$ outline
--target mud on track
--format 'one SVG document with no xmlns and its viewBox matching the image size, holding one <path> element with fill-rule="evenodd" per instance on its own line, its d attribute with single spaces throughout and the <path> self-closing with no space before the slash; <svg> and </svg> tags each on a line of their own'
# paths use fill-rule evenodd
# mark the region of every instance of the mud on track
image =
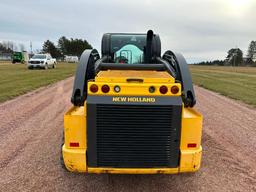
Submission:
<svg viewBox="0 0 256 192">
<path fill-rule="evenodd" d="M 197 106 L 198 110 L 204 114 L 203 149 L 204 150 L 202 167 L 199 172 L 193 174 L 171 175 L 95 175 L 77 174 L 65 172 L 61 167 L 59 163 L 59 156 L 62 130 L 63 128 L 63 113 L 71 106 L 70 99 L 73 81 L 72 77 L 55 84 L 16 98 L 16 99 L 0 104 L 0 191 L 144 191 L 256 191 L 256 119 L 256 110 L 242 104 L 201 88 L 196 88 L 198 102 Z"/>
</svg>

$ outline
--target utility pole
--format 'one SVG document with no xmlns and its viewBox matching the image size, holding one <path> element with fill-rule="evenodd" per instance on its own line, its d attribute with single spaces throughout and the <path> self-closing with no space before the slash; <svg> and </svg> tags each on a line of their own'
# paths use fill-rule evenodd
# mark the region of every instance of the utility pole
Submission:
<svg viewBox="0 0 256 192">
<path fill-rule="evenodd" d="M 30 52 L 32 55 L 32 41 L 30 41 Z"/>
<path fill-rule="evenodd" d="M 236 45 L 236 48 L 233 54 L 233 66 L 236 66 L 236 61 L 238 53 L 238 49 Z"/>
<path fill-rule="evenodd" d="M 236 66 L 236 53 L 233 53 L 233 66 Z"/>
</svg>

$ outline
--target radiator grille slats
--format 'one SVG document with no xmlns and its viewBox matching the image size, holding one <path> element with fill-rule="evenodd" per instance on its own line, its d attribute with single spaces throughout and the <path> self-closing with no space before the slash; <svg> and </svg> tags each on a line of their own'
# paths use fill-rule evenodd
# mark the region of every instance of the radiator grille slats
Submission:
<svg viewBox="0 0 256 192">
<path fill-rule="evenodd" d="M 95 121 L 96 133 L 96 142 L 97 166 L 102 167 L 178 167 L 179 150 L 180 120 L 181 111 L 180 106 L 168 106 L 146 105 L 122 105 L 96 104 L 96 117 Z"/>
</svg>

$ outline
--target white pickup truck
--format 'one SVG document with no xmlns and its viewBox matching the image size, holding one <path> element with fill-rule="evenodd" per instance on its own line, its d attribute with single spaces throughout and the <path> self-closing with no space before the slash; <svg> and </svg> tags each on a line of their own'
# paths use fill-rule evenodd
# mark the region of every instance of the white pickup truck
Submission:
<svg viewBox="0 0 256 192">
<path fill-rule="evenodd" d="M 29 60 L 27 65 L 28 69 L 39 68 L 47 69 L 50 68 L 56 68 L 56 63 L 57 65 L 56 59 L 52 58 L 50 54 L 36 54 Z"/>
</svg>

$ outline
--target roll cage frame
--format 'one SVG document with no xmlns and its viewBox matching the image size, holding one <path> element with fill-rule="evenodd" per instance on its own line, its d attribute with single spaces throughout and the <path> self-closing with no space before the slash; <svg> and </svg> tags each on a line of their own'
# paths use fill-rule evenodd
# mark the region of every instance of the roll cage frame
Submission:
<svg viewBox="0 0 256 192">
<path fill-rule="evenodd" d="M 87 96 L 87 83 L 89 79 L 94 79 L 97 73 L 101 70 L 147 70 L 166 71 L 175 78 L 176 82 L 180 82 L 182 86 L 182 97 L 185 107 L 193 107 L 196 103 L 195 95 L 192 82 L 191 75 L 189 70 L 188 65 L 185 59 L 181 54 L 173 52 L 169 50 L 164 53 L 161 58 L 161 43 L 159 35 L 154 34 L 152 30 L 149 30 L 146 35 L 146 44 L 144 48 L 144 63 L 133 64 L 119 63 L 114 63 L 114 53 L 111 48 L 111 35 L 121 35 L 126 33 L 107 33 L 103 35 L 101 46 L 101 50 L 102 58 L 96 49 L 88 49 L 83 52 L 81 56 L 79 64 L 78 64 L 75 78 L 74 83 L 71 101 L 75 106 L 83 106 Z M 135 34 L 129 34 L 132 35 L 137 35 Z"/>
</svg>

